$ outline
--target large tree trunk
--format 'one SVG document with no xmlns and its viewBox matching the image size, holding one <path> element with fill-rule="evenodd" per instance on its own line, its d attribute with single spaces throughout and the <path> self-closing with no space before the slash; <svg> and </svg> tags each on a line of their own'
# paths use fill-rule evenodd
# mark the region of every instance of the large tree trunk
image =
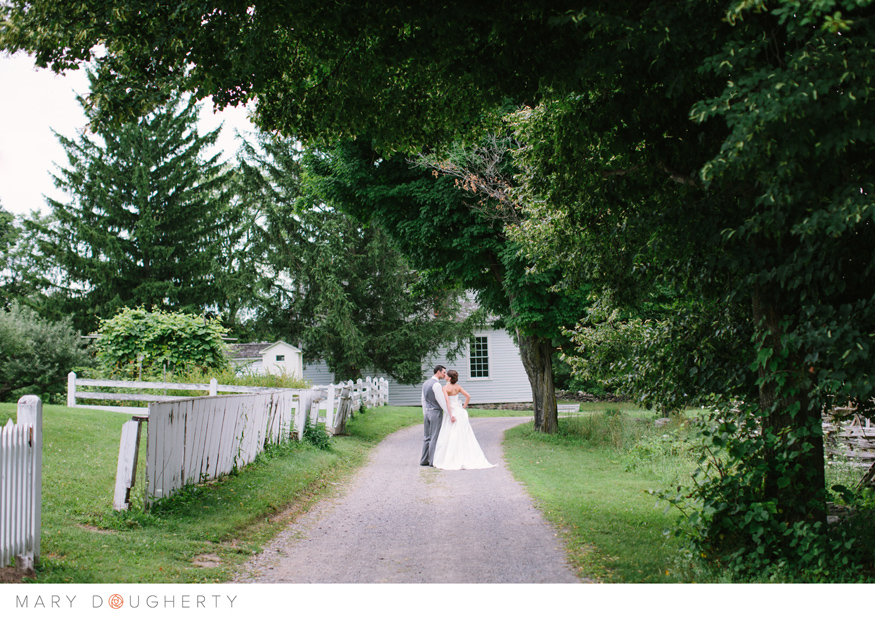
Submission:
<svg viewBox="0 0 875 618">
<path fill-rule="evenodd" d="M 761 410 L 763 432 L 783 437 L 767 449 L 766 454 L 769 470 L 764 490 L 766 499 L 774 500 L 779 511 L 788 523 L 800 521 L 826 522 L 824 449 L 820 411 L 809 399 L 810 380 L 801 354 L 791 353 L 772 370 L 761 364 L 758 370 L 760 381 L 759 401 Z M 755 290 L 753 298 L 753 316 L 756 324 L 765 329 L 764 346 L 775 350 L 774 358 L 779 358 L 784 327 L 777 304 L 760 290 Z M 797 466 L 784 467 L 785 455 L 792 455 Z M 786 439 L 788 432 L 797 437 L 792 442 Z"/>
<path fill-rule="evenodd" d="M 556 396 L 552 376 L 552 355 L 553 349 L 551 340 L 535 336 L 522 335 L 517 329 L 517 337 L 522 361 L 532 388 L 534 409 L 534 426 L 536 431 L 547 433 L 555 433 L 558 428 L 558 418 Z"/>
</svg>

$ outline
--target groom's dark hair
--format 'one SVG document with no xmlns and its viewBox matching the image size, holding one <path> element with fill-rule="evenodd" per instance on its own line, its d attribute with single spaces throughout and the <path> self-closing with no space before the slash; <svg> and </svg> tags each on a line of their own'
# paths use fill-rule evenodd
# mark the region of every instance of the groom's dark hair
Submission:
<svg viewBox="0 0 875 618">
<path fill-rule="evenodd" d="M 435 374 L 442 370 L 443 370 L 446 368 L 442 365 L 437 365 L 436 367 L 435 365 L 434 371 L 433 373 Z"/>
</svg>

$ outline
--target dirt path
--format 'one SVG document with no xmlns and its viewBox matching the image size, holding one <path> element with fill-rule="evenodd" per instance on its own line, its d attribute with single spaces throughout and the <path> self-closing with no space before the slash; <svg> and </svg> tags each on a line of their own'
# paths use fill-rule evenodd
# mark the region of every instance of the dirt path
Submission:
<svg viewBox="0 0 875 618">
<path fill-rule="evenodd" d="M 580 581 L 567 563 L 556 531 L 544 520 L 525 491 L 508 470 L 502 456 L 501 443 L 504 431 L 528 419 L 518 418 L 472 418 L 472 426 L 488 459 L 498 466 L 489 470 L 445 471 L 418 466 L 422 436 L 422 426 L 411 427 L 389 436 L 374 450 L 369 461 L 336 497 L 327 499 L 281 533 L 264 552 L 245 565 L 234 581 L 245 583 L 557 583 Z"/>
</svg>

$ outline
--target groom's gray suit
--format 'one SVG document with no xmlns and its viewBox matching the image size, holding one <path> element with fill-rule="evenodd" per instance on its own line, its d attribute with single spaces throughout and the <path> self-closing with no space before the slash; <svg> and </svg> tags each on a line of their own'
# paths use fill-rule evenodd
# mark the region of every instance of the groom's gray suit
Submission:
<svg viewBox="0 0 875 618">
<path fill-rule="evenodd" d="M 424 441 L 420 465 L 425 466 L 433 465 L 435 449 L 442 422 L 442 414 L 445 404 L 435 393 L 435 385 L 441 386 L 437 377 L 433 377 L 424 383 L 422 390 L 422 401 L 424 420 Z"/>
</svg>

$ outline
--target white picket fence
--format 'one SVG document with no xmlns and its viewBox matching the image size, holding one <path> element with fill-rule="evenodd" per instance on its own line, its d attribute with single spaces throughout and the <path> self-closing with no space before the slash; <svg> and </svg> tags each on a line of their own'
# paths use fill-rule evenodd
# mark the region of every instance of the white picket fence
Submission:
<svg viewBox="0 0 875 618">
<path fill-rule="evenodd" d="M 169 402 L 186 400 L 190 397 L 152 394 L 98 391 L 82 391 L 77 387 L 93 387 L 130 390 L 178 390 L 207 392 L 211 397 L 223 393 L 262 393 L 280 389 L 218 384 L 216 379 L 212 379 L 208 384 L 103 380 L 78 378 L 74 371 L 68 374 L 67 406 L 116 411 L 128 414 L 137 411 L 142 414 L 148 414 L 148 404 L 156 402 Z M 345 387 L 349 387 L 354 406 L 358 409 L 362 402 L 368 407 L 375 407 L 388 404 L 388 381 L 382 378 L 368 378 L 355 382 L 351 381 L 336 385 L 316 386 L 312 389 L 324 392 L 320 409 L 325 410 L 331 407 L 337 392 Z M 113 406 L 77 403 L 82 400 L 105 400 L 143 402 L 144 406 Z"/>
<path fill-rule="evenodd" d="M 263 387 L 255 387 L 219 384 L 215 378 L 205 384 L 189 383 L 129 381 L 88 379 L 78 378 L 75 372 L 68 373 L 67 406 L 114 411 L 129 414 L 136 411 L 147 415 L 149 403 L 179 401 L 190 398 L 186 396 L 176 396 L 140 393 L 118 392 L 118 389 L 127 390 L 174 390 L 207 392 L 211 397 L 223 393 L 261 393 L 275 389 L 267 389 Z M 100 400 L 142 402 L 142 406 L 114 406 L 77 403 L 83 400 Z M 78 387 L 95 387 L 116 390 L 110 391 L 81 391 Z"/>
<path fill-rule="evenodd" d="M 146 502 L 170 495 L 185 485 L 217 478 L 249 463 L 268 445 L 302 437 L 306 424 L 325 423 L 325 431 L 333 435 L 344 433 L 347 420 L 362 406 L 373 407 L 388 404 L 388 383 L 385 379 L 304 389 L 284 389 L 237 395 L 187 398 L 149 403 L 148 415 L 137 415 L 123 426 L 115 487 L 114 508 L 122 511 L 129 507 L 131 491 L 135 481 L 142 423 L 147 421 L 148 431 L 146 473 Z M 128 408 L 128 413 L 138 409 Z"/>
<path fill-rule="evenodd" d="M 18 401 L 17 423 L 13 424 L 11 419 L 0 431 L 0 567 L 8 566 L 14 561 L 17 569 L 27 571 L 32 570 L 40 555 L 42 482 L 42 402 L 37 396 L 25 396 Z"/>
<path fill-rule="evenodd" d="M 357 410 L 363 403 L 365 407 L 376 407 L 388 405 L 389 401 L 389 382 L 383 378 L 369 378 L 361 379 L 355 382 L 351 381 L 337 385 L 319 386 L 313 387 L 325 393 L 325 402 L 320 409 L 331 408 L 330 402 L 334 400 L 335 394 L 344 388 L 349 388 L 353 405 Z"/>
</svg>

